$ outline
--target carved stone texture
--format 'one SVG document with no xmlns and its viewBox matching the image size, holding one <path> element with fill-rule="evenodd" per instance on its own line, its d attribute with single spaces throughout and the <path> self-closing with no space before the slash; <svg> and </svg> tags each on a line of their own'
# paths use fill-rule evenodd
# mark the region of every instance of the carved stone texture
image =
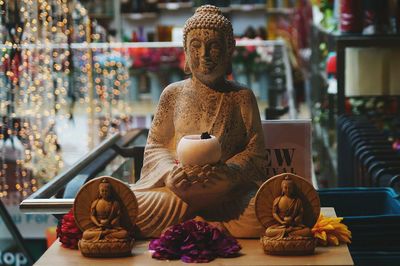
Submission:
<svg viewBox="0 0 400 266">
<path fill-rule="evenodd" d="M 83 232 L 82 240 L 79 241 L 78 245 L 81 252 L 84 256 L 93 257 L 118 257 L 131 255 L 131 251 L 134 243 L 133 235 L 133 231 L 138 212 L 138 204 L 135 195 L 126 184 L 112 177 L 103 176 L 92 180 L 83 186 L 77 194 L 74 205 L 74 214 L 75 220 L 78 226 Z"/>
<path fill-rule="evenodd" d="M 261 238 L 261 242 L 266 253 L 274 255 L 300 255 L 313 254 L 315 247 L 315 241 L 311 232 L 311 229 L 318 219 L 320 211 L 320 201 L 317 193 L 311 184 L 303 178 L 293 174 L 284 173 L 271 178 L 262 185 L 257 193 L 256 198 L 255 206 L 257 218 L 267 228 Z"/>
<path fill-rule="evenodd" d="M 310 255 L 314 253 L 315 248 L 316 244 L 314 239 L 285 239 L 275 240 L 277 239 L 272 240 L 266 236 L 261 236 L 261 242 L 265 253 L 271 255 Z"/>
<path fill-rule="evenodd" d="M 128 239 L 124 240 L 118 240 L 110 242 L 109 240 L 99 240 L 94 242 L 92 241 L 88 241 L 81 239 L 78 244 L 79 249 L 82 254 L 87 257 L 109 257 L 107 258 L 117 257 L 132 256 L 132 249 L 135 241 L 132 238 L 130 242 Z"/>
<path fill-rule="evenodd" d="M 185 70 L 192 76 L 184 81 L 171 84 L 164 89 L 159 102 L 149 134 L 145 150 L 141 179 L 131 187 L 138 199 L 140 211 L 137 224 L 144 237 L 156 237 L 168 226 L 199 215 L 207 221 L 220 222 L 234 237 L 258 237 L 262 229 L 254 213 L 254 196 L 260 182 L 266 179 L 266 156 L 259 112 L 256 99 L 252 91 L 245 86 L 226 79 L 226 75 L 231 72 L 231 59 L 235 45 L 231 23 L 222 14 L 221 10 L 214 6 L 207 5 L 198 8 L 193 16 L 189 18 L 184 27 L 184 47 L 186 59 Z M 218 139 L 221 149 L 220 164 L 188 165 L 176 164 L 178 143 L 184 136 L 201 134 L 207 132 Z"/>
</svg>

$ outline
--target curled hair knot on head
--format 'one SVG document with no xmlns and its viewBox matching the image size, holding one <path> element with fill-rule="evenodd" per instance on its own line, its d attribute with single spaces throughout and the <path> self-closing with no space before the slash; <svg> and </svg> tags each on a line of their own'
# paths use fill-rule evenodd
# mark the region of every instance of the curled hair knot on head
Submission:
<svg viewBox="0 0 400 266">
<path fill-rule="evenodd" d="M 205 5 L 196 9 L 195 14 L 187 20 L 184 26 L 183 33 L 183 43 L 185 52 L 187 48 L 186 46 L 187 36 L 190 31 L 196 29 L 209 29 L 218 31 L 224 35 L 227 42 L 227 47 L 229 51 L 233 52 L 235 45 L 235 41 L 233 35 L 233 30 L 231 22 L 224 16 L 223 17 L 222 12 L 218 7 L 210 5 Z"/>
</svg>

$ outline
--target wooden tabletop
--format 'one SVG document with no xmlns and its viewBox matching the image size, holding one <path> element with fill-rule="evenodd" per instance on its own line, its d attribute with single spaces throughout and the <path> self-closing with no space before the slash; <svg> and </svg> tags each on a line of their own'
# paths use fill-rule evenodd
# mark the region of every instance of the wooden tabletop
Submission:
<svg viewBox="0 0 400 266">
<path fill-rule="evenodd" d="M 218 258 L 211 262 L 203 265 L 216 265 L 223 266 L 227 265 L 244 266 L 293 265 L 354 265 L 350 254 L 347 245 L 342 245 L 335 247 L 317 247 L 314 255 L 304 256 L 271 256 L 264 254 L 260 243 L 258 239 L 238 239 L 239 242 L 242 247 L 241 256 L 234 258 Z M 124 258 L 105 258 L 97 259 L 83 257 L 78 250 L 63 249 L 58 241 L 49 248 L 41 258 L 37 261 L 35 265 L 41 265 L 45 266 L 52 265 L 58 266 L 75 265 L 132 265 L 139 266 L 143 265 L 150 266 L 154 265 L 159 266 L 165 265 L 174 266 L 189 265 L 180 261 L 159 261 L 151 258 L 151 254 L 148 250 L 148 241 L 141 241 L 136 243 L 133 249 L 133 256 Z M 334 208 L 322 208 L 322 211 L 325 216 L 335 216 Z"/>
</svg>

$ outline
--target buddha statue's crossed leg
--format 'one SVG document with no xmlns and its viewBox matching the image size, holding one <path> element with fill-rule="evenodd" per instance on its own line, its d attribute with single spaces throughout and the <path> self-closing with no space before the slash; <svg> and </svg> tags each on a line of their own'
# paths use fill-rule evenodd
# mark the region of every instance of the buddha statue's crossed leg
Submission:
<svg viewBox="0 0 400 266">
<path fill-rule="evenodd" d="M 160 187 L 147 190 L 134 191 L 138 201 L 139 207 L 139 214 L 137 222 L 137 225 L 140 230 L 142 237 L 158 237 L 164 229 L 170 226 L 181 222 L 191 217 L 188 205 L 166 187 Z M 233 237 L 253 238 L 251 237 L 257 238 L 261 235 L 264 229 L 258 220 L 255 214 L 255 199 L 253 196 L 248 202 L 247 206 L 243 210 L 237 217 L 225 222 L 219 222 Z M 222 211 L 225 208 L 223 207 L 217 209 Z M 209 220 L 213 223 L 216 221 Z M 230 206 L 235 209 L 235 206 Z M 209 221 L 206 217 L 205 220 Z"/>
<path fill-rule="evenodd" d="M 143 190 L 137 191 L 133 188 L 136 197 L 138 201 L 139 209 L 138 219 L 136 224 L 140 230 L 142 237 L 159 237 L 159 236 L 165 228 L 178 223 L 184 220 L 186 216 L 188 208 L 187 204 L 167 188 L 165 187 L 161 187 L 159 188 L 154 188 L 147 190 Z"/>
</svg>

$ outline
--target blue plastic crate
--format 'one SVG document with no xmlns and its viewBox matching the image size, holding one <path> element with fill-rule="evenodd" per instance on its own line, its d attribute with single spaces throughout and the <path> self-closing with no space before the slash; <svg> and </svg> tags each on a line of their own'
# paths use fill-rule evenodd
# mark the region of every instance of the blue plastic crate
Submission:
<svg viewBox="0 0 400 266">
<path fill-rule="evenodd" d="M 372 219 L 373 217 L 380 218 L 393 216 L 400 218 L 400 196 L 391 188 L 334 188 L 332 189 L 323 189 L 319 190 L 319 194 L 321 202 L 321 206 L 328 207 L 334 207 L 336 212 L 337 216 L 346 217 L 346 219 Z"/>
<path fill-rule="evenodd" d="M 318 191 L 322 207 L 334 207 L 338 217 L 344 217 L 343 223 L 347 225 L 352 233 L 352 242 L 349 246 L 353 258 L 357 265 L 386 265 L 391 262 L 398 262 L 400 259 L 400 196 L 391 188 L 344 188 L 322 189 Z"/>
</svg>

